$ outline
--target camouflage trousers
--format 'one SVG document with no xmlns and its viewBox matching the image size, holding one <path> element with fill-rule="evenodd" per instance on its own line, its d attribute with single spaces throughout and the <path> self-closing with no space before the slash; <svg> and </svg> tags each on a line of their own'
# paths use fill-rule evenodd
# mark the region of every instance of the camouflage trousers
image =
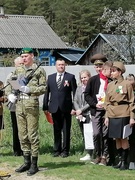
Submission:
<svg viewBox="0 0 135 180">
<path fill-rule="evenodd" d="M 21 148 L 23 152 L 24 155 L 27 155 L 31 154 L 32 156 L 37 157 L 38 156 L 39 146 L 38 127 L 39 115 L 39 107 L 37 106 L 31 107 L 27 107 L 24 105 L 17 105 L 16 108 L 17 121 L 18 127 L 18 133 L 21 146 Z"/>
</svg>

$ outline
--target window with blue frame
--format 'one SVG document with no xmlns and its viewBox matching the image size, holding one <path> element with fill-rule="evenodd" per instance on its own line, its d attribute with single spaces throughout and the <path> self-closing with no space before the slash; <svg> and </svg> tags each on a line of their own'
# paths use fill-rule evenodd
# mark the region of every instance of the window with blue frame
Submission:
<svg viewBox="0 0 135 180">
<path fill-rule="evenodd" d="M 49 59 L 51 59 L 47 57 L 43 57 L 42 59 L 41 57 L 41 61 L 42 63 L 43 61 L 42 66 L 49 66 Z"/>
</svg>

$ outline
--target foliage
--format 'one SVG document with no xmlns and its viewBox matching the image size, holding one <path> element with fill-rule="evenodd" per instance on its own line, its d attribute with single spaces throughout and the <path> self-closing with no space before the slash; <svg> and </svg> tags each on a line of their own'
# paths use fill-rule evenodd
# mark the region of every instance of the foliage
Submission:
<svg viewBox="0 0 135 180">
<path fill-rule="evenodd" d="M 119 56 L 119 52 L 117 51 L 112 50 L 112 46 L 108 45 L 110 44 L 104 43 L 106 44 L 103 44 L 102 50 L 104 55 L 106 55 L 107 58 L 108 56 L 111 61 L 119 61 L 117 60 L 122 61 L 122 60 Z M 114 43 L 113 45 L 115 46 L 117 44 Z"/>
<path fill-rule="evenodd" d="M 5 11 L 6 12 L 9 14 L 14 14 L 23 15 L 24 13 L 25 8 L 26 10 L 27 4 L 27 0 L 3 0 L 5 1 L 1 4 L 4 5 Z"/>
<path fill-rule="evenodd" d="M 100 22 L 96 20 L 101 17 L 103 13 L 104 9 L 105 6 L 113 11 L 114 11 L 120 7 L 122 7 L 124 11 L 128 11 L 132 10 L 133 13 L 135 9 L 135 4 L 134 0 L 116 0 L 118 1 L 110 0 L 90 0 L 92 1 L 87 0 L 81 1 L 83 0 L 74 1 L 76 0 L 60 0 L 62 1 L 56 0 L 5 0 L 4 2 L 1 0 L 0 1 L 4 6 L 5 8 L 5 13 L 10 14 L 24 14 L 31 15 L 44 16 L 46 20 L 56 33 L 70 46 L 74 46 L 86 48 L 95 37 L 98 33 L 103 32 L 104 27 L 103 29 L 104 22 Z"/>
<path fill-rule="evenodd" d="M 116 10 L 114 10 L 114 11 L 106 7 L 104 9 L 103 15 L 97 20 L 104 22 L 104 32 L 106 32 L 110 34 L 115 34 L 117 38 L 118 39 L 114 42 L 113 43 L 113 47 L 117 47 L 118 51 L 116 59 L 117 58 L 119 58 L 120 54 L 122 54 L 127 53 L 128 57 L 128 63 L 135 63 L 135 57 L 134 59 L 135 53 L 134 47 L 135 45 L 135 15 L 134 11 L 130 10 L 129 11 L 125 11 L 120 7 Z M 109 49 L 107 47 L 106 50 L 108 53 L 110 50 L 110 46 Z M 117 45 L 120 44 L 121 44 L 121 46 Z M 119 36 L 120 34 L 121 36 L 121 37 Z M 124 53 L 123 51 L 124 48 Z M 114 53 L 116 53 L 115 51 Z"/>
<path fill-rule="evenodd" d="M 105 33 L 106 32 L 112 34 L 117 34 L 121 35 L 120 34 L 128 35 L 132 34 L 131 35 L 135 34 L 135 14 L 132 10 L 128 11 L 125 11 L 125 13 L 121 7 L 120 7 L 116 10 L 114 10 L 114 11 L 106 7 L 105 6 L 103 14 L 99 19 L 99 20 L 106 21 L 104 25 L 103 25 Z"/>
<path fill-rule="evenodd" d="M 14 66 L 14 59 L 19 55 L 17 54 L 15 49 L 13 50 L 8 49 L 8 52 L 6 53 L 2 53 L 0 54 L 1 58 L 1 61 L 0 61 L 2 65 L 2 66 L 7 67 Z"/>
</svg>

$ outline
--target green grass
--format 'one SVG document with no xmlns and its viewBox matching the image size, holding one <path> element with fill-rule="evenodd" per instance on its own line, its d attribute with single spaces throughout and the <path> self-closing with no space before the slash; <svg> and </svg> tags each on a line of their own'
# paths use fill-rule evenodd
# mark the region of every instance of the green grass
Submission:
<svg viewBox="0 0 135 180">
<path fill-rule="evenodd" d="M 131 171 L 127 170 L 125 171 L 121 171 L 114 169 L 111 167 L 107 167 L 95 165 L 90 164 L 90 162 L 80 162 L 79 160 L 81 156 L 85 154 L 83 151 L 83 145 L 81 133 L 76 120 L 74 117 L 72 122 L 71 141 L 71 152 L 69 157 L 68 158 L 64 158 L 58 157 L 56 158 L 52 157 L 53 145 L 53 132 L 52 125 L 47 122 L 44 115 L 42 111 L 40 111 L 39 129 L 40 139 L 40 149 L 39 162 L 38 162 L 40 170 L 42 170 L 38 173 L 44 175 L 44 177 L 52 177 L 55 179 L 59 178 L 65 180 L 120 180 L 131 180 L 135 179 L 135 171 Z M 3 137 L 0 143 L 0 167 L 3 167 L 5 163 L 9 166 L 15 168 L 19 166 L 23 161 L 23 157 L 16 157 L 12 156 L 12 131 L 10 118 L 9 113 L 7 109 L 5 109 L 4 114 L 5 125 L 5 129 L 3 132 Z"/>
</svg>

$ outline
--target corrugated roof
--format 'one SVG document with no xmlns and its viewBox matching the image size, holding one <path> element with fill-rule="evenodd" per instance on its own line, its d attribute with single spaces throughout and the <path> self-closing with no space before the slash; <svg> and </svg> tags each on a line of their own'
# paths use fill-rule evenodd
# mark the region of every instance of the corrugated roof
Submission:
<svg viewBox="0 0 135 180">
<path fill-rule="evenodd" d="M 65 44 L 60 38 L 52 29 L 45 20 L 43 16 L 38 16 L 20 15 L 6 15 L 0 17 L 0 48 L 19 48 L 28 47 L 42 49 L 66 49 L 68 48 Z"/>
<path fill-rule="evenodd" d="M 105 34 L 99 33 L 96 37 L 91 43 L 84 53 L 82 55 L 80 58 L 76 63 L 77 64 L 91 48 L 96 41 L 97 39 L 101 37 L 106 43 L 110 45 L 112 49 L 113 49 L 117 52 L 119 52 L 120 57 L 126 61 L 130 62 L 131 61 L 130 56 L 130 49 L 128 48 L 131 48 L 134 53 L 135 49 L 135 36 L 130 37 L 132 38 L 131 42 L 132 42 L 131 46 L 129 46 L 129 36 L 123 35 L 119 35 Z"/>
<path fill-rule="evenodd" d="M 73 62 L 79 61 L 77 60 L 80 59 L 80 58 L 82 54 L 78 53 L 79 54 L 73 53 L 68 54 L 70 53 L 57 53 L 60 55 L 64 58 L 65 58 L 70 61 Z"/>
<path fill-rule="evenodd" d="M 85 52 L 86 49 L 84 49 L 77 47 L 68 47 L 68 51 L 69 50 L 77 51 L 82 53 Z"/>
<path fill-rule="evenodd" d="M 121 58 L 128 62 L 132 61 L 131 60 L 131 50 L 134 54 L 135 50 L 135 36 L 132 35 L 131 37 L 127 35 L 120 35 L 104 34 L 100 34 L 105 41 L 109 44 L 110 44 L 111 47 L 120 54 Z"/>
</svg>

